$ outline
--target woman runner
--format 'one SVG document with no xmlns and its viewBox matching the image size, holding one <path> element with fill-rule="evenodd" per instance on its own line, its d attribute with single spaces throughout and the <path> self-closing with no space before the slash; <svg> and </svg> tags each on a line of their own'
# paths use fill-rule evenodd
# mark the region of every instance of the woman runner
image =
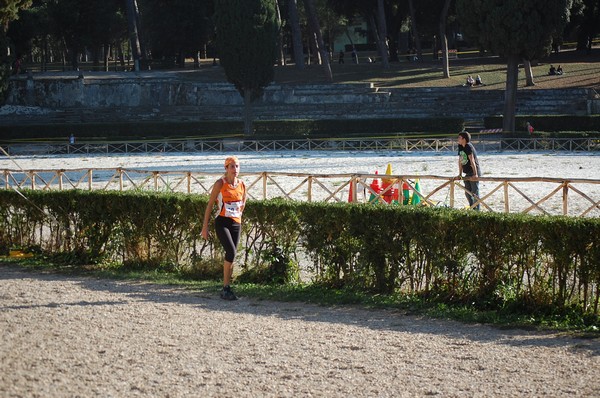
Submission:
<svg viewBox="0 0 600 398">
<path fill-rule="evenodd" d="M 241 232 L 241 219 L 247 197 L 245 184 L 238 177 L 240 167 L 238 157 L 232 156 L 225 159 L 225 175 L 214 183 L 205 212 L 201 234 L 204 239 L 208 239 L 208 225 L 212 210 L 216 203 L 218 207 L 218 211 L 215 223 L 215 228 L 217 236 L 225 251 L 225 257 L 223 269 L 223 289 L 221 293 L 221 298 L 227 300 L 238 300 L 230 286 L 233 270 L 233 263 L 236 254 Z"/>
</svg>

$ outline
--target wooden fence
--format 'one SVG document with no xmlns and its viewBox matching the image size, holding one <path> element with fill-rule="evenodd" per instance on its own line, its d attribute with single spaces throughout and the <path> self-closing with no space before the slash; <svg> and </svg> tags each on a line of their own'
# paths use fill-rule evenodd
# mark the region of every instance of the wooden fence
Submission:
<svg viewBox="0 0 600 398">
<path fill-rule="evenodd" d="M 246 182 L 250 199 L 266 199 L 280 197 L 288 200 L 338 202 L 352 201 L 391 204 L 407 202 L 420 205 L 459 208 L 468 208 L 463 182 L 454 177 L 426 175 L 326 174 L 312 174 L 277 172 L 244 173 L 239 176 Z M 191 171 L 154 171 L 118 168 L 98 168 L 94 169 L 50 170 L 1 170 L 0 185 L 2 189 L 17 189 L 57 190 L 72 189 L 97 190 L 140 190 L 162 192 L 175 192 L 208 194 L 214 181 L 223 174 Z M 480 197 L 473 206 L 478 205 L 485 211 L 596 217 L 600 217 L 600 180 L 592 179 L 528 178 L 505 178 L 481 177 L 480 182 Z M 372 184 L 375 179 L 379 182 L 381 190 Z"/>
</svg>

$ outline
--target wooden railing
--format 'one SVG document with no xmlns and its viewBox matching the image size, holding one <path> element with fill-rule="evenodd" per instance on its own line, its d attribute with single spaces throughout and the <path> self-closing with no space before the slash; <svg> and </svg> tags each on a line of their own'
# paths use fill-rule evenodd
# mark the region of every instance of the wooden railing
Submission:
<svg viewBox="0 0 600 398">
<path fill-rule="evenodd" d="M 463 183 L 455 177 L 427 175 L 326 174 L 313 174 L 274 172 L 245 173 L 240 176 L 246 183 L 250 199 L 266 199 L 280 197 L 288 200 L 338 202 L 350 201 L 359 202 L 401 203 L 406 202 L 405 192 L 412 197 L 410 202 L 417 202 L 421 205 L 460 208 L 468 207 Z M 177 192 L 207 194 L 221 173 L 182 171 L 153 171 L 117 168 L 99 168 L 95 169 L 49 170 L 2 170 L 0 177 L 1 187 L 5 189 L 18 189 L 56 190 L 73 189 L 96 190 L 145 190 L 161 192 Z M 479 205 L 484 211 L 600 217 L 600 180 L 547 178 L 505 178 L 481 177 L 480 182 L 480 197 L 473 206 Z M 376 178 L 383 187 L 381 191 L 371 185 Z M 383 185 L 382 177 L 387 180 Z"/>
</svg>

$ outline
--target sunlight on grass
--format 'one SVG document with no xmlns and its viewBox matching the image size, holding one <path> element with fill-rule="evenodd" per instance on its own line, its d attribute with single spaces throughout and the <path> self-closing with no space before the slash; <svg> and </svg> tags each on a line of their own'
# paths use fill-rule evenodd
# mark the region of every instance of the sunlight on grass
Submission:
<svg viewBox="0 0 600 398">
<path fill-rule="evenodd" d="M 546 314 L 520 313 L 509 308 L 494 311 L 477 308 L 476 306 L 460 304 L 451 305 L 428 300 L 398 291 L 392 294 L 375 294 L 349 289 L 335 289 L 314 284 L 263 285 L 248 283 L 235 283 L 235 289 L 240 297 L 257 300 L 268 300 L 286 302 L 301 302 L 319 305 L 356 305 L 368 308 L 396 310 L 408 315 L 423 315 L 443 319 L 450 319 L 468 323 L 485 323 L 500 327 L 567 331 L 579 334 L 584 333 L 596 338 L 600 332 L 600 320 L 595 315 L 583 315 L 575 310 L 571 310 L 564 313 Z M 56 272 L 67 275 L 154 283 L 183 289 L 190 292 L 195 296 L 217 297 L 222 283 L 214 280 L 202 281 L 193 279 L 177 272 L 169 272 L 162 270 L 127 270 L 118 266 L 79 266 L 52 264 L 42 258 L 35 258 L 19 260 L 5 258 L 0 260 L 0 266 L 7 265 L 18 266 L 33 272 Z"/>
<path fill-rule="evenodd" d="M 343 64 L 332 64 L 334 83 L 358 84 L 371 83 L 378 87 L 386 88 L 451 87 L 462 87 L 468 75 L 481 75 L 484 83 L 483 89 L 504 89 L 506 80 L 506 62 L 496 57 L 483 57 L 466 59 L 450 60 L 450 79 L 443 78 L 441 61 L 433 61 L 427 58 L 422 62 L 409 62 L 403 61 L 390 64 L 389 69 L 383 69 L 379 63 Z M 580 86 L 594 88 L 600 87 L 599 61 L 582 62 L 576 53 L 572 54 L 573 59 L 568 59 L 572 55 L 566 52 L 557 59 L 552 57 L 543 60 L 536 66 L 532 66 L 536 88 L 552 88 L 575 87 Z M 326 83 L 320 65 L 310 65 L 299 71 L 292 65 L 275 67 L 275 82 L 281 84 L 287 84 Z M 566 72 L 561 76 L 547 76 L 550 63 L 560 64 Z M 521 65 L 519 72 L 519 88 L 525 88 L 525 74 Z"/>
</svg>

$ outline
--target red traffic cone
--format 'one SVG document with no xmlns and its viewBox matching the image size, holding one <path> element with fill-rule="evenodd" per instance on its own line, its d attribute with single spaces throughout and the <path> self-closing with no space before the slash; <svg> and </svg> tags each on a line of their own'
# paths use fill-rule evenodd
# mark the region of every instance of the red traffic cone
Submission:
<svg viewBox="0 0 600 398">
<path fill-rule="evenodd" d="M 410 194 L 408 182 L 404 181 L 402 186 L 403 194 L 403 203 L 404 205 L 408 205 L 410 201 Z"/>
<path fill-rule="evenodd" d="M 375 177 L 370 185 L 370 187 L 372 191 L 369 199 L 369 203 L 377 203 L 378 201 L 378 196 L 381 191 L 381 187 L 379 183 L 379 179 Z M 375 174 L 378 175 L 378 171 L 375 171 Z"/>
</svg>

